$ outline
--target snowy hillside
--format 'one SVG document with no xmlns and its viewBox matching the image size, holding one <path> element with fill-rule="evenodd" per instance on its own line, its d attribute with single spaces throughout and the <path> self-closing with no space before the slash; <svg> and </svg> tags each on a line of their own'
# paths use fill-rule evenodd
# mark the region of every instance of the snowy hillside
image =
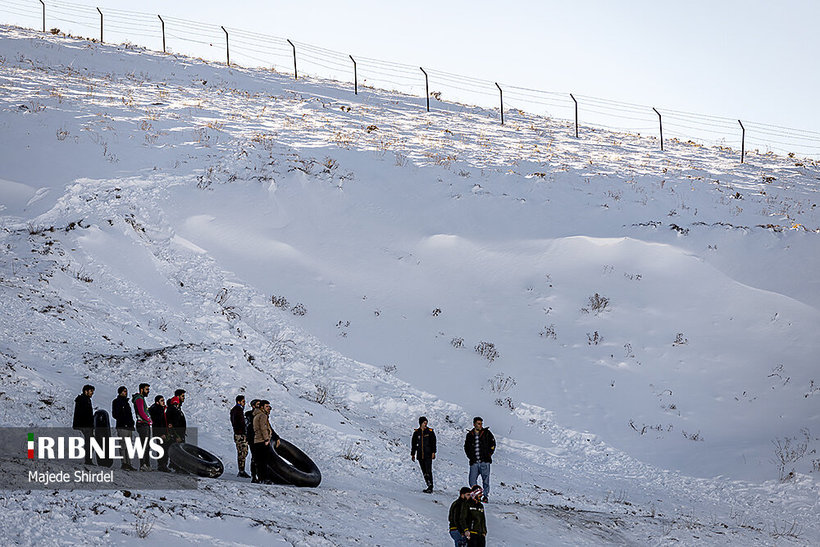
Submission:
<svg viewBox="0 0 820 547">
<path fill-rule="evenodd" d="M 84 383 L 96 384 L 95 405 L 108 409 L 118 386 L 151 382 L 153 394 L 186 388 L 188 422 L 200 429 L 200 445 L 220 455 L 227 468 L 220 480 L 202 480 L 197 492 L 145 491 L 140 499 L 113 492 L 2 491 L 3 543 L 179 543 L 333 545 L 446 545 L 448 506 L 468 477 L 461 443 L 474 415 L 481 415 L 498 440 L 487 514 L 490 545 L 706 544 L 820 544 L 820 372 L 818 368 L 820 309 L 820 166 L 809 160 L 751 152 L 741 166 L 737 151 L 668 140 L 662 153 L 656 138 L 582 128 L 579 140 L 568 122 L 508 110 L 502 127 L 495 111 L 437 102 L 426 113 L 423 98 L 302 79 L 141 50 L 0 27 L 0 376 L 0 425 L 70 425 L 73 400 Z M 239 479 L 227 410 L 239 392 L 272 400 L 275 430 L 310 454 L 322 470 L 323 482 L 316 490 L 256 485 Z M 439 436 L 435 494 L 427 496 L 418 466 L 409 459 L 409 437 L 423 413 Z M 776 445 L 796 448 L 795 459 L 778 466 Z M 138 539 L 134 522 L 154 524 L 146 540 Z"/>
</svg>

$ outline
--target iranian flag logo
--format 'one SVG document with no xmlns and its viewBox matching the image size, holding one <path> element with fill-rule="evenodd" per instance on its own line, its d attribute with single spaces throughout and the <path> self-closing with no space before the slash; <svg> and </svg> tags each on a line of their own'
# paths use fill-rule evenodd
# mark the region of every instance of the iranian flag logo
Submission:
<svg viewBox="0 0 820 547">
<path fill-rule="evenodd" d="M 34 445 L 35 447 L 34 438 L 34 434 L 32 433 L 28 433 L 28 438 L 27 455 L 28 459 L 34 459 Z"/>
</svg>

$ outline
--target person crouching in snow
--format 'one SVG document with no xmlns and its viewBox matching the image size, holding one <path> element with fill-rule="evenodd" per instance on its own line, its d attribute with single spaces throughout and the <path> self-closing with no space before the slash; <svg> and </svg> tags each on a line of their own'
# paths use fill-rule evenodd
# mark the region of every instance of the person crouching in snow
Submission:
<svg viewBox="0 0 820 547">
<path fill-rule="evenodd" d="M 469 520 L 469 526 L 466 534 L 468 538 L 468 547 L 485 547 L 487 531 L 484 507 L 482 503 L 483 491 L 481 487 L 476 485 L 472 489 L 469 495 L 470 499 L 468 502 Z"/>
<path fill-rule="evenodd" d="M 436 456 L 436 437 L 434 431 L 428 427 L 428 419 L 423 416 L 418 418 L 420 427 L 414 431 L 411 441 L 411 458 L 414 462 L 417 456 L 422 473 L 428 487 L 423 492 L 432 494 L 433 490 L 432 461 Z"/>
</svg>

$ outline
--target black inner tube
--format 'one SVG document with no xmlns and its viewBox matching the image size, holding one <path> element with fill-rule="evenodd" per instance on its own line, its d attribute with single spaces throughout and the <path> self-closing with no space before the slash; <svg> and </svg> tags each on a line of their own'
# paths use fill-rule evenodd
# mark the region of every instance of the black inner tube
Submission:
<svg viewBox="0 0 820 547">
<path fill-rule="evenodd" d="M 267 471 L 273 481 L 277 483 L 306 487 L 317 487 L 321 481 L 321 472 L 313 461 L 302 451 L 297 447 L 284 439 L 280 439 L 279 447 L 274 448 L 272 444 L 265 447 L 268 462 Z"/>
<path fill-rule="evenodd" d="M 172 443 L 169 449 L 169 456 L 171 464 L 175 467 L 184 471 L 201 476 L 215 478 L 219 476 L 223 473 L 224 469 L 222 462 L 214 455 L 207 451 L 189 443 Z"/>
</svg>

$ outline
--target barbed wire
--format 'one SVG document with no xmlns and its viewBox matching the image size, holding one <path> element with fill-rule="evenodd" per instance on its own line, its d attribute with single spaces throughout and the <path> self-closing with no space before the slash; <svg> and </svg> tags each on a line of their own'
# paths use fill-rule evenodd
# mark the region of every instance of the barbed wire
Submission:
<svg viewBox="0 0 820 547">
<path fill-rule="evenodd" d="M 228 34 L 227 40 L 222 26 L 173 16 L 162 16 L 165 26 L 165 36 L 178 43 L 229 49 L 244 60 L 289 72 L 293 70 L 293 46 L 297 51 L 297 64 L 309 69 L 299 68 L 300 74 L 353 82 L 354 66 L 349 54 L 313 44 L 234 27 L 223 27 Z M 568 93 L 542 90 L 453 73 L 433 68 L 425 68 L 431 92 L 440 100 L 443 93 L 454 93 L 450 100 L 461 101 L 460 93 L 479 99 L 488 105 L 499 99 L 497 84 L 504 91 L 504 106 L 525 112 L 532 110 L 543 111 L 551 118 L 554 111 L 567 115 L 577 107 Z M 650 106 L 598 97 L 576 94 L 579 119 L 584 125 L 616 131 L 634 131 L 647 132 L 659 129 L 657 116 Z M 658 107 L 666 133 L 674 138 L 710 140 L 714 143 L 741 142 L 741 128 L 737 119 Z M 385 89 L 388 84 L 403 92 L 417 92 L 426 82 L 421 67 L 353 54 L 358 80 L 365 86 Z M 744 120 L 747 142 L 784 152 L 800 152 L 815 156 L 820 150 L 820 132 Z M 101 8 L 106 35 L 157 39 L 163 35 L 159 15 L 116 8 Z M 83 31 L 93 37 L 99 33 L 100 16 L 95 7 L 65 0 L 47 0 L 46 5 L 47 21 L 81 26 Z M 42 4 L 37 0 L 0 0 L 0 13 L 28 19 L 31 25 L 42 16 Z M 620 125 L 609 125 L 604 121 L 611 121 Z"/>
</svg>

